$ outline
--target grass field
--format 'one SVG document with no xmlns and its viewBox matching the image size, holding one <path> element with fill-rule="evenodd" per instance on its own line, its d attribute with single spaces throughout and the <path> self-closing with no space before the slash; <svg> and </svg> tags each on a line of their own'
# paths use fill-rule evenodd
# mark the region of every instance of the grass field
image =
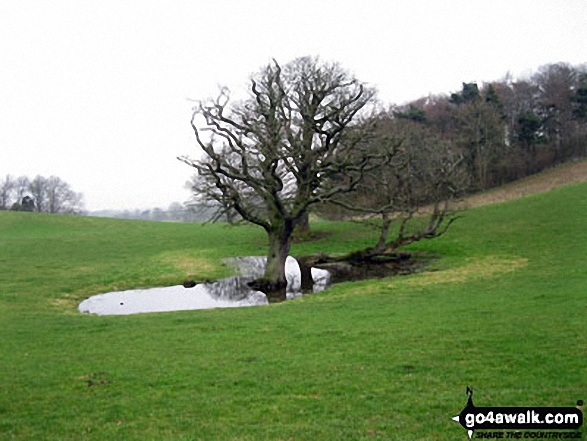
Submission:
<svg viewBox="0 0 587 441">
<path fill-rule="evenodd" d="M 587 184 L 576 184 L 519 200 L 472 209 L 441 239 L 414 245 L 412 249 L 441 255 L 430 272 L 406 277 L 347 283 L 299 300 L 262 307 L 103 317 L 77 314 L 76 307 L 80 300 L 99 292 L 180 283 L 186 276 L 200 280 L 228 275 L 229 270 L 220 264 L 222 257 L 264 254 L 265 240 L 261 230 L 250 227 L 229 228 L 219 225 L 173 224 L 0 212 L 0 439 L 49 440 L 359 440 L 466 440 L 465 430 L 450 419 L 466 405 L 465 386 L 474 388 L 476 406 L 572 406 L 587 394 Z M 349 251 L 369 244 L 374 234 L 352 223 L 317 223 L 312 228 L 331 233 L 316 242 L 294 244 L 293 254 Z"/>
</svg>

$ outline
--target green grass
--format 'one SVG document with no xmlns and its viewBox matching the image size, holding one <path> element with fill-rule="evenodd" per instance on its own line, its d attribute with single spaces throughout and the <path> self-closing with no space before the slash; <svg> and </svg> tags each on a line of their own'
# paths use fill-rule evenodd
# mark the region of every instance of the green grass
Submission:
<svg viewBox="0 0 587 441">
<path fill-rule="evenodd" d="M 261 307 L 102 317 L 77 314 L 75 305 L 90 295 L 111 290 L 175 284 L 188 277 L 202 280 L 229 275 L 229 269 L 221 265 L 222 257 L 264 254 L 266 240 L 261 229 L 250 227 L 229 228 L 219 225 L 173 224 L 0 212 L 0 439 L 49 440 L 257 440 L 340 440 L 345 439 L 466 440 L 465 430 L 450 420 L 466 403 L 465 386 L 474 387 L 477 406 L 573 406 L 577 399 L 587 399 L 587 184 L 578 184 L 516 201 L 471 210 L 441 239 L 416 244 L 411 249 L 441 254 L 433 272 L 400 278 L 340 284 L 328 291 L 291 302 Z M 351 223 L 315 223 L 314 229 L 332 233 L 315 242 L 295 244 L 291 253 L 342 252 L 367 246 L 374 233 Z"/>
</svg>

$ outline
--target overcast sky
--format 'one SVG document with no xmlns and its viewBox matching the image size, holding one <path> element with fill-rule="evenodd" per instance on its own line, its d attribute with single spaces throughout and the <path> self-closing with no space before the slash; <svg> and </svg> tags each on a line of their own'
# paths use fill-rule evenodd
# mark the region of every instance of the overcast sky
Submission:
<svg viewBox="0 0 587 441">
<path fill-rule="evenodd" d="M 575 65 L 587 62 L 587 0 L 429 0 L 343 1 L 297 0 L 293 2 L 221 0 L 214 1 L 146 0 L 53 1 L 0 0 L 0 175 L 59 176 L 84 195 L 88 210 L 159 207 L 166 208 L 172 201 L 185 201 L 189 195 L 183 187 L 193 170 L 175 158 L 181 154 L 198 155 L 190 125 L 192 100 L 215 96 L 220 84 L 242 92 L 250 75 L 275 57 L 282 65 L 298 56 L 317 55 L 328 61 L 337 61 L 363 81 L 375 85 L 384 104 L 404 102 L 434 93 L 447 93 L 459 90 L 462 82 L 500 80 L 508 71 L 517 77 L 531 72 L 544 64 L 565 61 Z"/>
</svg>

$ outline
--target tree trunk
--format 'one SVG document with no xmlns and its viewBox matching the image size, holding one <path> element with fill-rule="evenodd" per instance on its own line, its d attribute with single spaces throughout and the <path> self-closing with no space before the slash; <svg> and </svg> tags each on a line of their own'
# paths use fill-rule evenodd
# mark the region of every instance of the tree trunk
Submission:
<svg viewBox="0 0 587 441">
<path fill-rule="evenodd" d="M 382 226 L 379 238 L 377 243 L 373 250 L 375 254 L 385 252 L 387 245 L 387 240 L 389 232 L 390 227 L 392 222 L 387 212 L 382 212 Z"/>
<path fill-rule="evenodd" d="M 287 283 L 285 272 L 285 263 L 289 253 L 291 237 L 293 230 L 292 224 L 286 221 L 285 225 L 268 230 L 269 242 L 269 248 L 265 272 L 263 278 L 253 282 L 253 287 L 264 292 L 269 296 L 270 294 L 278 299 L 285 299 L 285 290 Z"/>
<path fill-rule="evenodd" d="M 368 260 L 376 256 L 385 254 L 389 251 L 387 242 L 390 228 L 392 221 L 389 217 L 389 213 L 385 212 L 382 215 L 382 225 L 380 233 L 377 244 L 375 246 L 367 248 L 363 250 L 357 251 L 350 254 L 350 260 L 358 262 L 363 262 Z"/>
<path fill-rule="evenodd" d="M 297 258 L 300 269 L 301 283 L 301 287 L 302 291 L 311 291 L 313 288 L 314 282 L 311 271 L 312 267 L 305 259 L 301 258 Z"/>
<path fill-rule="evenodd" d="M 310 232 L 309 213 L 306 211 L 301 217 L 298 221 L 295 228 L 296 237 L 305 237 L 309 236 Z"/>
</svg>

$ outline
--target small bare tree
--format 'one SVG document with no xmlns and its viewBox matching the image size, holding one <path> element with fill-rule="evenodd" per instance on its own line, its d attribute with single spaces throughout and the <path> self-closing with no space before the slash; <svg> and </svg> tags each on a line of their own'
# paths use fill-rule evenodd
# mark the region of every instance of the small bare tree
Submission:
<svg viewBox="0 0 587 441">
<path fill-rule="evenodd" d="M 80 214 L 83 209 L 83 204 L 82 202 L 83 196 L 79 193 L 74 192 L 69 184 L 60 178 L 55 176 L 52 176 L 45 180 L 45 189 L 46 211 L 50 213 Z"/>
<path fill-rule="evenodd" d="M 265 229 L 270 241 L 265 275 L 257 287 L 266 291 L 280 290 L 286 286 L 285 265 L 293 230 L 311 205 L 354 189 L 366 173 L 381 163 L 382 154 L 367 151 L 365 141 L 369 136 L 369 125 L 355 123 L 374 97 L 374 92 L 335 64 L 320 63 L 316 58 L 304 57 L 295 60 L 282 67 L 276 62 L 265 67 L 252 78 L 249 98 L 240 103 L 229 105 L 229 92 L 224 88 L 216 100 L 198 103 L 192 118 L 192 125 L 198 145 L 204 153 L 204 159 L 178 158 L 198 170 L 199 193 L 206 199 L 216 201 L 226 212 L 234 211 L 244 219 Z M 344 181 L 335 183 L 327 178 L 336 174 L 345 175 Z"/>
<path fill-rule="evenodd" d="M 399 248 L 420 240 L 438 237 L 446 232 L 451 223 L 456 219 L 452 210 L 451 201 L 464 192 L 468 185 L 469 180 L 463 160 L 463 156 L 453 144 L 434 135 L 417 123 L 388 117 L 378 119 L 377 128 L 378 136 L 371 146 L 377 151 L 384 149 L 392 149 L 391 160 L 370 173 L 358 184 L 355 192 L 347 196 L 330 198 L 330 202 L 340 206 L 352 212 L 361 214 L 365 222 L 375 217 L 381 220 L 375 224 L 381 233 L 375 246 L 353 253 L 352 258 L 356 260 L 366 260 L 379 255 L 392 254 Z"/>
<path fill-rule="evenodd" d="M 16 201 L 18 202 L 22 201 L 23 198 L 26 194 L 30 185 L 30 181 L 28 177 L 26 176 L 19 176 L 15 181 L 15 187 Z"/>
<path fill-rule="evenodd" d="M 11 198 L 13 191 L 15 188 L 15 181 L 10 175 L 6 175 L 5 179 L 0 183 L 0 210 L 5 210 L 9 208 Z"/>
</svg>

